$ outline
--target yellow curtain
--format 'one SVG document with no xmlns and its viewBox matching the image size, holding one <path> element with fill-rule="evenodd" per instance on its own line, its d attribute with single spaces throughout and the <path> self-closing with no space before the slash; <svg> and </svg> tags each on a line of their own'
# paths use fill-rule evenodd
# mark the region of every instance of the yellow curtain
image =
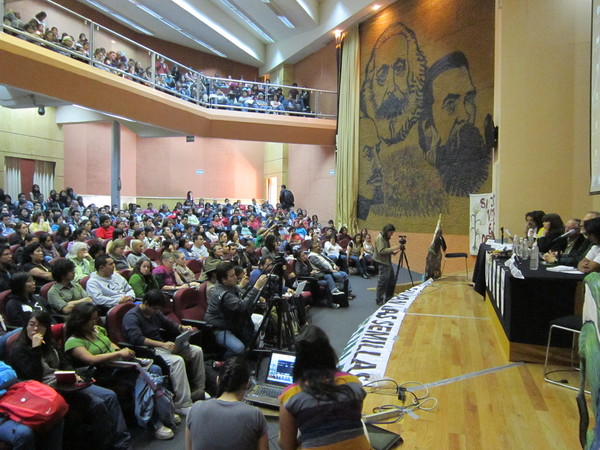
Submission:
<svg viewBox="0 0 600 450">
<path fill-rule="evenodd" d="M 342 225 L 346 225 L 351 233 L 357 232 L 357 215 L 359 144 L 359 96 L 360 92 L 359 41 L 358 24 L 354 24 L 347 32 L 343 38 L 342 47 L 342 54 L 339 89 L 338 128 L 337 143 L 336 178 L 336 224 L 338 228 Z"/>
</svg>

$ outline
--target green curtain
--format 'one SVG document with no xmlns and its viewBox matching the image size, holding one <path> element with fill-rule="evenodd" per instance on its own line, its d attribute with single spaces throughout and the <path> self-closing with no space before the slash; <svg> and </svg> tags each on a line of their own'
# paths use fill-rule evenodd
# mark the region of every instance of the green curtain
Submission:
<svg viewBox="0 0 600 450">
<path fill-rule="evenodd" d="M 342 45 L 340 78 L 338 98 L 338 121 L 336 171 L 336 224 L 338 228 L 342 225 L 346 225 L 351 233 L 357 232 L 357 214 L 359 147 L 359 99 L 360 95 L 359 38 L 358 24 L 354 24 L 347 32 L 343 38 Z"/>
</svg>

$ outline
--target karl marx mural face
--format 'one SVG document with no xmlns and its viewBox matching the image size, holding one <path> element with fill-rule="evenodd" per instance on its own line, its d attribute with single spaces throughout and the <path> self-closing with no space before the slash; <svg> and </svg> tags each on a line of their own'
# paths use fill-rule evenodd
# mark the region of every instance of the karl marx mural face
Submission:
<svg viewBox="0 0 600 450">
<path fill-rule="evenodd" d="M 377 130 L 378 137 L 388 145 L 394 144 L 404 140 L 419 117 L 421 109 L 422 88 L 424 83 L 425 57 L 419 48 L 413 31 L 401 23 L 396 23 L 387 28 L 379 37 L 376 42 L 367 65 L 363 84 L 361 90 L 361 109 L 363 116 L 373 119 Z"/>
<path fill-rule="evenodd" d="M 478 191 L 487 178 L 491 153 L 485 144 L 478 128 L 474 126 L 476 113 L 476 90 L 472 82 L 467 60 L 462 52 L 453 52 L 434 63 L 427 72 L 424 90 L 423 115 L 419 125 L 419 142 L 428 162 L 435 166 L 441 176 L 445 190 L 451 195 L 465 196 Z"/>
</svg>

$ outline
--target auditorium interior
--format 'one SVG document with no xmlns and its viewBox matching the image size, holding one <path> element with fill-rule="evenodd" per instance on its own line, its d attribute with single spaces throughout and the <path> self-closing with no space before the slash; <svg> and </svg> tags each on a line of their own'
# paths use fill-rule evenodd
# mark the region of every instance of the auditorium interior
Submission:
<svg viewBox="0 0 600 450">
<path fill-rule="evenodd" d="M 205 74 L 264 83 L 265 79 L 288 88 L 293 84 L 314 89 L 311 115 L 262 114 L 200 105 L 119 76 L 6 33 L 0 33 L 0 187 L 7 188 L 7 159 L 53 162 L 53 181 L 57 191 L 71 185 L 88 203 L 110 204 L 116 195 L 122 205 L 131 203 L 175 206 L 191 190 L 197 198 L 277 201 L 281 183 L 292 189 L 297 205 L 320 217 L 322 224 L 332 218 L 338 227 L 349 221 L 336 213 L 347 195 L 336 178 L 348 173 L 338 149 L 339 79 L 346 75 L 338 66 L 341 57 L 339 32 L 370 21 L 384 20 L 387 14 L 418 13 L 424 53 L 435 54 L 455 50 L 432 36 L 458 36 L 452 45 L 476 46 L 479 39 L 488 39 L 491 47 L 471 65 L 474 80 L 479 69 L 478 99 L 486 100 L 496 132 L 485 189 L 495 194 L 495 236 L 502 229 L 523 235 L 526 211 L 539 210 L 559 213 L 564 219 L 583 216 L 589 211 L 600 210 L 600 198 L 591 191 L 591 134 L 592 74 L 592 24 L 595 13 L 591 0 L 484 0 L 476 3 L 490 13 L 480 21 L 463 6 L 474 0 L 270 0 L 275 5 L 287 2 L 320 16 L 306 32 L 268 44 L 257 38 L 229 40 L 221 51 L 236 56 L 225 58 L 197 44 L 145 35 L 83 0 L 1 0 L 3 14 L 9 9 L 22 12 L 24 21 L 43 8 L 48 14 L 48 25 L 85 31 L 91 26 L 63 12 L 62 7 L 118 33 L 117 40 L 128 56 L 145 53 L 131 41 Z M 544 382 L 543 345 L 536 346 L 536 357 L 526 360 L 511 357 L 510 344 L 490 298 L 475 293 L 469 283 L 477 262 L 475 254 L 467 255 L 468 277 L 462 257 L 445 261 L 444 275 L 421 292 L 405 316 L 388 363 L 386 376 L 399 382 L 427 382 L 438 405 L 431 411 L 423 408 L 398 422 L 380 425 L 402 435 L 405 448 L 577 448 L 580 444 L 576 391 Z M 389 214 L 398 232 L 408 236 L 407 250 L 413 271 L 424 274 L 437 216 L 405 218 L 400 214 Z M 455 227 L 451 210 L 441 220 L 449 252 L 469 252 L 468 205 L 460 208 L 465 220 Z M 365 399 L 364 413 L 397 398 L 373 393 Z M 381 229 L 383 217 L 369 222 L 356 221 L 356 209 L 353 224 L 367 226 L 374 237 Z M 253 32 L 229 18 L 232 35 L 247 36 Z M 362 285 L 358 301 L 373 302 L 373 286 Z M 572 386 L 578 387 L 577 374 L 565 375 Z M 167 448 L 168 443 L 152 443 L 146 448 Z M 115 164 L 115 136 L 120 150 Z M 369 54 L 361 54 L 361 68 Z M 211 11 L 219 1 L 208 1 Z M 583 300 L 581 283 L 576 293 Z"/>
</svg>

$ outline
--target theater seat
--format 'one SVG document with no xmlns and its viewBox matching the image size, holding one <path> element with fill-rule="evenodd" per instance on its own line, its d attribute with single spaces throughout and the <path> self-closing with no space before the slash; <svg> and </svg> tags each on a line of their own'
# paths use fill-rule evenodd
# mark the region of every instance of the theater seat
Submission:
<svg viewBox="0 0 600 450">
<path fill-rule="evenodd" d="M 125 315 L 129 310 L 133 309 L 136 305 L 132 303 L 128 302 L 126 303 L 122 303 L 113 307 L 108 310 L 106 318 L 106 327 L 108 336 L 111 341 L 115 343 L 127 342 L 122 329 L 122 322 Z"/>
<path fill-rule="evenodd" d="M 195 274 L 195 278 L 198 279 L 202 271 L 203 266 L 202 262 L 196 259 L 191 259 L 186 261 L 186 264 L 189 269 Z"/>
</svg>

